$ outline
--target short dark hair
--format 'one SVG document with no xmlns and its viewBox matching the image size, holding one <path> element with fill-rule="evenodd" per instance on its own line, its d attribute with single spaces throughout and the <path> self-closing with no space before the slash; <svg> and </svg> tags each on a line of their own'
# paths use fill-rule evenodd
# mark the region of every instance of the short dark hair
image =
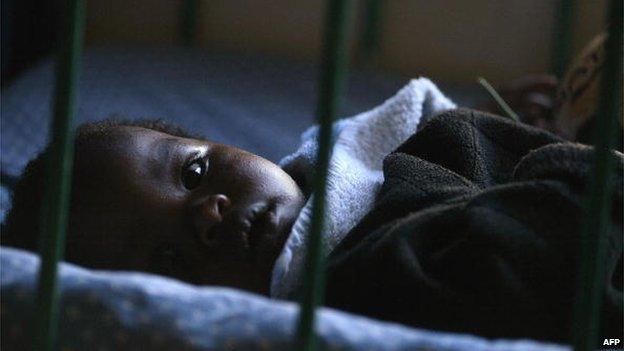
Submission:
<svg viewBox="0 0 624 351">
<path fill-rule="evenodd" d="M 36 252 L 38 248 L 39 225 L 45 189 L 46 169 L 47 159 L 50 153 L 49 144 L 38 156 L 29 162 L 15 186 L 12 196 L 12 207 L 5 220 L 5 224 L 0 239 L 0 244 Z M 148 119 L 132 120 L 120 119 L 116 117 L 99 121 L 82 124 L 77 129 L 74 143 L 76 150 L 87 145 L 95 136 L 104 136 L 111 132 L 115 127 L 126 126 L 140 127 L 165 133 L 174 136 L 186 138 L 203 139 L 203 137 L 191 134 L 178 126 L 159 119 L 153 120 Z M 76 167 L 72 173 L 76 176 Z M 73 185 L 77 184 L 74 177 Z"/>
</svg>

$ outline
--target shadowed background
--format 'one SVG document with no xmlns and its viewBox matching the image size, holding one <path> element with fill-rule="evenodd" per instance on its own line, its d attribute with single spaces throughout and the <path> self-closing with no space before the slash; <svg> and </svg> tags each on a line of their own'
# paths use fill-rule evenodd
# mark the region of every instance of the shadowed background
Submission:
<svg viewBox="0 0 624 351">
<path fill-rule="evenodd" d="M 456 0 L 433 1 L 415 0 L 382 1 L 379 27 L 380 43 L 375 61 L 377 69 L 409 76 L 423 75 L 448 82 L 474 82 L 475 76 L 481 75 L 496 83 L 510 80 L 526 74 L 550 72 L 553 41 L 559 1 L 553 0 L 474 0 L 470 1 Z M 217 50 L 254 52 L 315 61 L 319 54 L 323 7 L 323 2 L 314 0 L 201 0 L 197 2 L 197 45 Z M 146 44 L 166 45 L 179 43 L 179 14 L 181 1 L 125 0 L 90 0 L 87 6 L 86 45 Z M 33 58 L 50 47 L 54 24 L 59 13 L 57 1 L 32 0 L 28 1 L 2 0 L 3 48 L 3 72 L 9 62 L 20 67 L 25 59 Z M 605 0 L 576 1 L 571 26 L 571 52 L 576 53 L 592 37 L 603 30 Z M 360 15 L 351 33 L 356 34 L 362 26 Z M 357 5 L 361 11 L 364 1 L 357 1 Z M 351 40 L 352 54 L 357 40 Z"/>
</svg>

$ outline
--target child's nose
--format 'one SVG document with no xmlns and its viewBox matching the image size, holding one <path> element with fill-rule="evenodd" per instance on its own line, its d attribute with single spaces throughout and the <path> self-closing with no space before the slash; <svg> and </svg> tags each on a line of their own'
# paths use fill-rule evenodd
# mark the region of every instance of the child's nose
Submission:
<svg viewBox="0 0 624 351">
<path fill-rule="evenodd" d="M 211 229 L 223 221 L 228 210 L 229 210 L 231 203 L 230 199 L 226 195 L 220 194 L 212 194 L 200 200 L 195 209 L 194 220 L 200 239 L 204 244 L 209 245 L 214 241 L 216 233 Z"/>
<path fill-rule="evenodd" d="M 216 195 L 211 195 L 206 198 L 201 205 L 200 214 L 203 218 L 203 219 L 209 223 L 209 225 L 213 225 L 221 222 L 225 215 L 231 204 L 230 199 L 226 195 L 220 194 L 214 194 Z"/>
</svg>

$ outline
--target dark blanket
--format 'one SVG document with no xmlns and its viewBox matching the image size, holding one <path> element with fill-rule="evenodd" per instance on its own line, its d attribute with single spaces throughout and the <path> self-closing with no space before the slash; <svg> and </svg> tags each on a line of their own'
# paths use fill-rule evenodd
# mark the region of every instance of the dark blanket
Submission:
<svg viewBox="0 0 624 351">
<path fill-rule="evenodd" d="M 436 117 L 385 159 L 384 168 L 385 181 L 373 211 L 355 228 L 331 255 L 328 267 L 327 305 L 378 318 L 430 329 L 472 333 L 489 337 L 530 338 L 563 342 L 568 341 L 576 297 L 578 271 L 580 262 L 582 206 L 587 174 L 592 167 L 591 148 L 577 144 L 566 143 L 551 134 L 495 116 L 468 110 L 455 110 Z M 621 338 L 622 322 L 622 155 L 618 153 L 609 237 L 605 290 L 601 324 L 603 337 Z"/>
</svg>

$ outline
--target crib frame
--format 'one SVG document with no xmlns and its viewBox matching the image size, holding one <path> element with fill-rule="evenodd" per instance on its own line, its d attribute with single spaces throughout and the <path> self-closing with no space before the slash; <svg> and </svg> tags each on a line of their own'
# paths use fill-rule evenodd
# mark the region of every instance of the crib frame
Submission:
<svg viewBox="0 0 624 351">
<path fill-rule="evenodd" d="M 85 0 L 67 0 L 62 48 L 57 65 L 53 121 L 51 131 L 51 149 L 44 204 L 41 216 L 41 259 L 35 315 L 35 339 L 33 344 L 36 350 L 52 350 L 56 344 L 58 325 L 58 303 L 57 264 L 62 259 L 67 225 L 73 159 L 74 121 L 80 58 L 85 19 Z M 622 0 L 610 0 L 608 11 L 610 25 L 601 95 L 598 131 L 595 143 L 595 159 L 587 196 L 582 231 L 585 244 L 578 291 L 579 302 L 575 314 L 574 332 L 571 338 L 575 350 L 592 350 L 597 338 L 598 314 L 602 292 L 599 282 L 605 273 L 601 263 L 605 261 L 606 237 L 613 185 L 608 178 L 613 166 L 610 154 L 615 140 L 616 120 L 619 114 L 618 87 L 622 77 Z M 328 165 L 331 155 L 331 125 L 337 114 L 346 73 L 346 31 L 351 19 L 352 0 L 326 0 L 325 30 L 317 106 L 317 119 L 320 126 L 318 163 L 314 187 L 315 193 L 311 236 L 297 331 L 297 350 L 316 350 L 314 326 L 316 308 L 322 303 L 324 280 L 321 241 Z M 569 26 L 573 5 L 571 0 L 561 0 L 559 33 L 553 63 L 554 70 L 560 75 L 568 55 Z M 368 12 L 361 49 L 365 57 L 373 56 L 378 50 L 379 35 L 377 30 L 382 2 L 378 0 L 366 0 Z M 182 41 L 191 46 L 195 38 L 197 0 L 185 0 L 180 11 Z"/>
</svg>

